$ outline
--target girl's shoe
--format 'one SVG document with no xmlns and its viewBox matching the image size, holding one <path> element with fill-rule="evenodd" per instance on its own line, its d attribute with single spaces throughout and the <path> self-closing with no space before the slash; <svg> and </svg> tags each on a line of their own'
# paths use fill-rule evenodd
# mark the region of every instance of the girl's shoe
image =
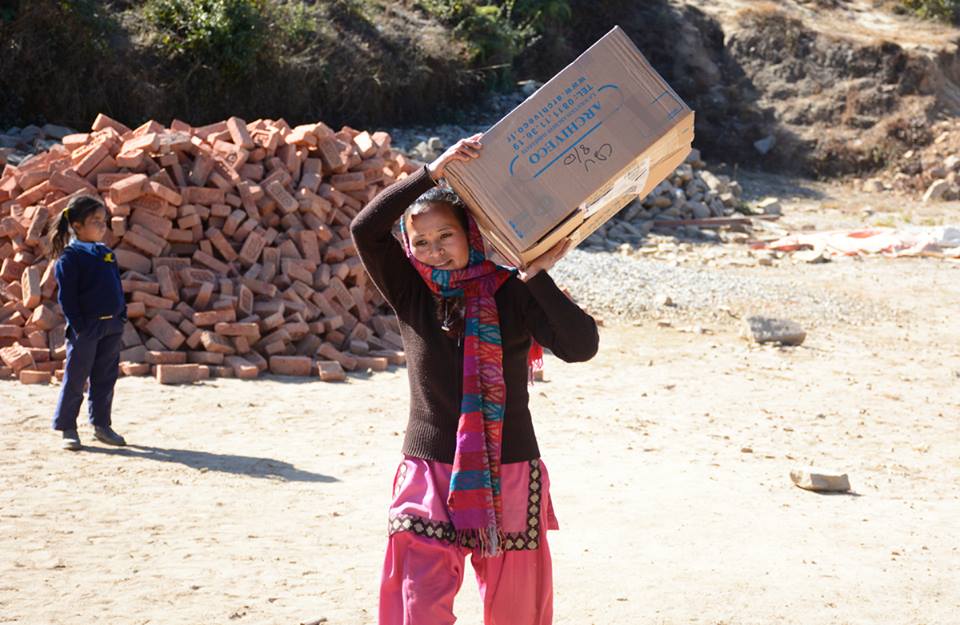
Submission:
<svg viewBox="0 0 960 625">
<path fill-rule="evenodd" d="M 94 435 L 96 439 L 106 444 L 118 446 L 125 446 L 126 442 L 124 438 L 113 430 L 108 426 L 95 426 L 94 431 Z"/>
<path fill-rule="evenodd" d="M 81 449 L 82 445 L 78 433 L 76 429 L 62 431 L 62 437 L 61 448 L 65 450 L 76 451 Z"/>
</svg>

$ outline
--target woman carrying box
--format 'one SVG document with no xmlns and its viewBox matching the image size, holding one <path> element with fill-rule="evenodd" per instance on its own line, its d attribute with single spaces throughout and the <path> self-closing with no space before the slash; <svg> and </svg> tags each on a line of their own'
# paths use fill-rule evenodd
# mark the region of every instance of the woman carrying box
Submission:
<svg viewBox="0 0 960 625">
<path fill-rule="evenodd" d="M 560 243 L 519 273 L 487 261 L 479 231 L 457 194 L 436 185 L 450 161 L 477 158 L 482 148 L 478 135 L 459 141 L 431 164 L 380 193 L 353 221 L 351 229 L 359 254 L 374 283 L 397 314 L 406 354 L 411 400 L 402 461 L 397 470 L 389 516 L 389 538 L 381 581 L 379 625 L 437 625 L 454 623 L 453 600 L 463 580 L 464 560 L 469 553 L 483 601 L 485 625 L 547 625 L 552 622 L 552 572 L 546 530 L 557 528 L 549 492 L 549 477 L 540 455 L 528 406 L 527 386 L 533 361 L 541 357 L 540 344 L 568 363 L 588 360 L 598 351 L 597 323 L 559 290 L 546 271 L 567 251 L 568 243 Z M 392 234 L 399 219 L 400 237 Z"/>
</svg>

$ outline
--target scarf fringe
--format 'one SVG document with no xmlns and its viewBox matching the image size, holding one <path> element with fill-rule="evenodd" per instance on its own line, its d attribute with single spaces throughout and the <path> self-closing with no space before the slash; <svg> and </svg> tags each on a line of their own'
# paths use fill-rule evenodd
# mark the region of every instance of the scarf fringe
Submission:
<svg viewBox="0 0 960 625">
<path fill-rule="evenodd" d="M 458 545 L 468 545 L 472 542 L 476 543 L 478 547 L 478 552 L 480 557 L 494 557 L 502 555 L 505 538 L 501 529 L 495 525 L 482 528 L 474 528 L 459 530 L 456 533 Z"/>
</svg>

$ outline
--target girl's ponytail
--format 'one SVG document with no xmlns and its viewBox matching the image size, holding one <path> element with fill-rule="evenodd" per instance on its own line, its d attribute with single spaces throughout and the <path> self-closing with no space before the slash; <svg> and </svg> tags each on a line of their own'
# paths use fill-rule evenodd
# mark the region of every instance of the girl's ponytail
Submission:
<svg viewBox="0 0 960 625">
<path fill-rule="evenodd" d="M 69 239 L 69 208 L 65 208 L 58 216 L 55 227 L 51 231 L 50 236 L 51 250 L 51 254 L 54 258 L 59 257 L 66 245 Z"/>
</svg>

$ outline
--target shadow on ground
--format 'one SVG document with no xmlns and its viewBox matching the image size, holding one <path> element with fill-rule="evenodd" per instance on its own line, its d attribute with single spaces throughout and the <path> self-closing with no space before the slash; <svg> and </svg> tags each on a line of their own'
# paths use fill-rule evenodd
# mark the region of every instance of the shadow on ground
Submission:
<svg viewBox="0 0 960 625">
<path fill-rule="evenodd" d="M 87 452 L 139 458 L 161 462 L 181 464 L 194 469 L 219 472 L 289 482 L 322 482 L 326 483 L 340 481 L 334 477 L 298 469 L 289 463 L 270 458 L 214 453 L 202 451 L 164 448 L 149 446 L 129 445 L 125 447 L 112 448 L 84 446 L 83 451 Z"/>
</svg>

